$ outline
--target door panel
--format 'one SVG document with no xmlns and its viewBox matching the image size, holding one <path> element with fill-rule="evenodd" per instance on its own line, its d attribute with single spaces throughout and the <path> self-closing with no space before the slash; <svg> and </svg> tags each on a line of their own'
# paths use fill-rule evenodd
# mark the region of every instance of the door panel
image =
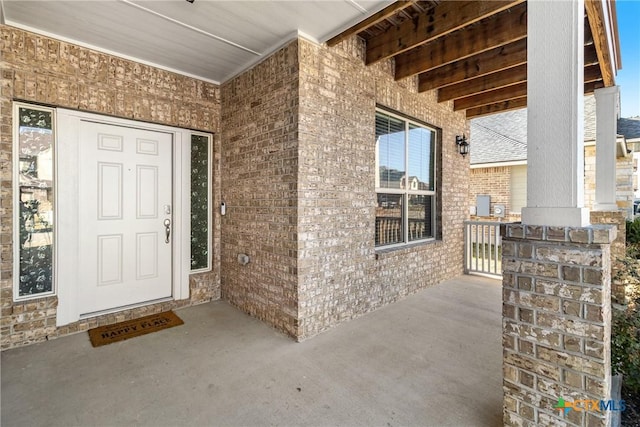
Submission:
<svg viewBox="0 0 640 427">
<path fill-rule="evenodd" d="M 79 231 L 80 235 L 79 274 L 79 313 L 85 314 L 117 308 L 172 296 L 172 261 L 171 238 L 167 239 L 164 221 L 171 220 L 172 190 L 172 136 L 166 133 L 87 121 L 80 121 L 79 176 Z"/>
</svg>

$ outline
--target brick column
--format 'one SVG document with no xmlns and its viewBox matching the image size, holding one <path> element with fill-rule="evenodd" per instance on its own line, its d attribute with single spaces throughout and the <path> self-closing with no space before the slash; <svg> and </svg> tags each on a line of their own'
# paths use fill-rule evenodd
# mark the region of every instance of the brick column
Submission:
<svg viewBox="0 0 640 427">
<path fill-rule="evenodd" d="M 609 399 L 611 375 L 610 364 L 610 246 L 616 235 L 615 226 L 568 227 L 530 226 L 519 224 L 506 224 L 502 226 L 503 244 L 503 324 L 504 424 L 510 426 L 556 425 L 583 426 L 609 426 L 609 414 L 591 410 L 571 410 L 566 413 L 555 408 L 560 398 L 569 403 L 581 400 L 596 401 Z"/>
<path fill-rule="evenodd" d="M 612 281 L 611 290 L 612 294 L 619 302 L 623 302 L 626 298 L 625 293 L 625 285 L 618 280 L 613 279 L 622 266 L 619 260 L 625 257 L 626 251 L 626 219 L 625 212 L 621 211 L 614 211 L 610 212 L 604 211 L 590 211 L 590 218 L 591 224 L 609 225 L 613 225 L 617 227 L 617 236 L 611 246 L 611 259 Z"/>
</svg>

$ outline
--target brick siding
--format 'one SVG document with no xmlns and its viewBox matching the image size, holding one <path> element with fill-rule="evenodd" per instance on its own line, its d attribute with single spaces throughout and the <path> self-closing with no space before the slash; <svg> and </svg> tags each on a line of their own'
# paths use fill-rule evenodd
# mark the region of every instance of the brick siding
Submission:
<svg viewBox="0 0 640 427">
<path fill-rule="evenodd" d="M 463 206 L 468 194 L 468 162 L 456 152 L 455 135 L 466 131 L 464 114 L 452 112 L 450 103 L 436 104 L 435 93 L 417 94 L 415 78 L 395 83 L 393 77 L 393 63 L 389 61 L 368 68 L 363 63 L 364 47 L 359 39 L 353 38 L 332 49 L 299 39 L 222 87 L 223 111 L 223 196 L 231 208 L 223 224 L 222 294 L 235 305 L 302 341 L 343 321 L 356 317 L 462 272 L 462 225 L 466 212 Z M 397 250 L 376 252 L 374 244 L 375 205 L 375 105 L 384 106 L 442 129 L 442 141 L 439 145 L 441 236 L 437 241 Z M 251 255 L 251 262 L 243 267 L 235 260 L 239 252 Z"/>
<path fill-rule="evenodd" d="M 364 44 L 359 38 L 352 38 L 331 49 L 300 40 L 300 97 L 299 254 L 300 339 L 305 339 L 348 319 L 356 317 L 462 272 L 463 234 L 462 222 L 467 218 L 466 202 L 468 191 L 469 160 L 459 155 L 455 143 L 455 135 L 467 132 L 464 113 L 452 111 L 451 103 L 438 104 L 435 91 L 417 94 L 417 79 L 411 78 L 395 83 L 392 60 L 367 67 L 363 64 Z M 438 180 L 438 204 L 441 208 L 440 237 L 437 241 L 399 250 L 375 252 L 374 241 L 375 207 L 375 110 L 377 104 L 442 129 L 442 137 L 437 146 L 437 167 L 441 174 Z"/>
<path fill-rule="evenodd" d="M 251 69 L 222 85 L 222 196 L 227 206 L 227 213 L 222 219 L 222 252 L 221 265 L 223 298 L 248 313 L 293 336 L 297 336 L 298 308 L 297 284 L 298 242 L 297 234 L 298 174 L 298 43 L 293 42 Z M 237 255 L 242 253 L 250 256 L 250 263 L 244 266 L 238 263 Z"/>
<path fill-rule="evenodd" d="M 33 343 L 102 325 L 142 316 L 181 306 L 204 302 L 220 297 L 219 261 L 220 233 L 219 218 L 215 217 L 213 240 L 213 271 L 195 275 L 190 276 L 190 299 L 153 305 L 97 317 L 56 328 L 57 297 L 53 296 L 13 303 L 13 254 L 12 235 L 13 231 L 12 182 L 12 100 L 19 100 L 184 128 L 192 128 L 214 133 L 220 130 L 220 88 L 215 85 L 71 44 L 7 26 L 0 26 L 3 59 L 1 72 L 0 119 L 0 189 L 2 200 L 0 211 L 1 253 L 0 274 L 1 322 L 0 333 L 2 349 Z M 214 172 L 214 197 L 219 194 L 219 167 Z M 214 137 L 214 158 L 219 162 L 220 140 Z"/>
<path fill-rule="evenodd" d="M 508 224 L 502 228 L 503 242 L 503 352 L 504 425 L 509 426 L 607 426 L 609 413 L 591 410 L 571 410 L 566 413 L 556 408 L 560 398 L 570 403 L 583 400 L 596 401 L 609 399 L 611 375 L 610 346 L 610 286 L 611 282 L 610 245 L 616 234 L 615 226 L 599 226 L 580 228 L 535 226 Z"/>
<path fill-rule="evenodd" d="M 467 132 L 464 112 L 452 112 L 452 102 L 438 104 L 435 92 L 419 94 L 415 77 L 395 83 L 392 60 L 365 67 L 363 41 L 354 37 L 331 49 L 302 39 L 297 39 L 221 87 L 3 25 L 2 112 L 2 279 L 2 349 L 22 345 L 183 305 L 224 298 L 237 307 L 300 340 L 462 273 L 462 222 L 467 216 L 469 162 L 458 154 L 454 136 Z M 12 302 L 12 249 L 10 236 L 12 232 L 11 179 L 12 122 L 11 101 L 17 99 L 155 123 L 214 132 L 214 181 L 213 272 L 191 275 L 191 300 L 165 303 L 88 319 L 60 328 L 55 327 L 57 296 L 17 303 Z M 396 249 L 374 250 L 375 203 L 375 109 L 378 104 L 442 129 L 437 143 L 438 193 L 438 233 L 436 241 Z M 227 205 L 227 214 L 221 218 L 217 208 L 223 199 Z M 250 256 L 250 263 L 242 266 L 237 259 L 238 253 Z"/>
<path fill-rule="evenodd" d="M 520 215 L 511 213 L 511 167 L 505 166 L 500 167 L 476 168 L 471 169 L 470 174 L 470 187 L 468 203 L 470 208 L 476 206 L 476 197 L 479 195 L 491 195 L 490 212 L 493 213 L 493 209 L 496 204 L 505 206 L 505 221 L 520 221 Z M 493 217 L 482 217 L 474 215 L 470 218 L 480 220 L 493 220 Z"/>
</svg>

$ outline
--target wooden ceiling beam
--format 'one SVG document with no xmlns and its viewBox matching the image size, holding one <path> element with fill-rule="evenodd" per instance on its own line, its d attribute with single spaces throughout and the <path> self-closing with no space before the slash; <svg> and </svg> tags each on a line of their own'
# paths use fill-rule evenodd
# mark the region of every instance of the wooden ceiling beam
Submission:
<svg viewBox="0 0 640 427">
<path fill-rule="evenodd" d="M 419 75 L 419 91 L 422 92 L 439 88 L 456 83 L 497 72 L 520 65 L 526 64 L 527 55 L 526 46 L 526 38 L 518 41 L 468 58 L 464 60 L 443 66 Z M 598 63 L 596 52 L 594 46 L 585 46 L 584 61 L 586 66 Z"/>
<path fill-rule="evenodd" d="M 472 108 L 466 110 L 466 118 L 469 119 L 473 118 L 497 113 L 526 107 L 527 103 L 527 97 L 521 97 L 500 102 Z"/>
<path fill-rule="evenodd" d="M 396 55 L 428 42 L 512 7 L 525 1 L 521 0 L 481 1 L 474 0 L 470 1 L 444 1 L 412 20 L 408 20 L 397 26 L 391 27 L 385 32 L 367 41 L 366 64 L 369 65 Z"/>
<path fill-rule="evenodd" d="M 594 43 L 594 39 L 591 30 L 588 19 L 586 18 L 585 17 L 584 24 L 584 43 L 585 45 L 592 44 Z"/>
<path fill-rule="evenodd" d="M 452 62 L 461 60 L 479 53 L 525 38 L 527 34 L 526 3 L 522 3 L 489 19 L 480 22 L 462 31 L 455 32 L 396 56 L 396 80 L 412 76 L 441 66 Z"/>
<path fill-rule="evenodd" d="M 469 80 L 447 86 L 438 90 L 438 102 L 441 102 L 464 97 L 488 91 L 526 81 L 527 75 L 527 65 L 523 64 L 515 67 L 499 71 L 498 72 L 482 76 Z"/>
<path fill-rule="evenodd" d="M 454 100 L 454 111 L 465 110 L 471 108 L 495 103 L 508 100 L 514 98 L 522 97 L 527 95 L 527 82 L 522 82 L 517 84 L 470 96 Z"/>
<path fill-rule="evenodd" d="M 584 66 L 596 64 L 598 63 L 598 59 L 596 50 L 594 45 L 587 45 L 585 46 L 584 57 Z"/>
<path fill-rule="evenodd" d="M 601 0 L 585 0 L 585 8 L 587 13 L 589 25 L 593 38 L 605 86 L 608 87 L 615 84 L 613 59 L 610 54 L 606 26 L 605 16 Z"/>
<path fill-rule="evenodd" d="M 518 66 L 493 73 L 440 88 L 438 91 L 438 102 L 442 102 L 454 99 L 458 99 L 513 85 L 527 81 L 527 68 L 526 63 Z M 598 64 L 589 65 L 584 68 L 584 82 L 586 83 L 601 80 L 602 78 Z"/>
<path fill-rule="evenodd" d="M 396 1 L 368 18 L 351 27 L 337 35 L 329 39 L 326 43 L 329 47 L 333 47 L 342 41 L 386 19 L 391 17 L 398 12 L 410 6 L 415 2 L 412 1 Z"/>
<path fill-rule="evenodd" d="M 605 82 L 601 79 L 599 80 L 593 81 L 585 83 L 584 95 L 585 94 L 591 94 L 597 89 L 605 87 Z"/>
<path fill-rule="evenodd" d="M 524 96 L 510 99 L 503 101 L 476 107 L 473 107 L 466 110 L 466 119 L 512 110 L 526 107 L 527 103 L 527 98 Z M 584 84 L 584 93 L 585 95 L 593 93 L 595 89 L 604 87 L 604 83 L 601 79 Z"/>
<path fill-rule="evenodd" d="M 599 64 L 594 64 L 592 65 L 586 66 L 584 69 L 584 82 L 586 83 L 593 82 L 598 80 L 602 80 L 602 76 L 600 70 Z"/>
<path fill-rule="evenodd" d="M 521 40 L 475 55 L 460 61 L 445 65 L 419 75 L 419 91 L 422 92 L 451 84 L 457 82 L 481 76 L 526 63 L 527 57 L 527 42 L 525 38 Z"/>
</svg>

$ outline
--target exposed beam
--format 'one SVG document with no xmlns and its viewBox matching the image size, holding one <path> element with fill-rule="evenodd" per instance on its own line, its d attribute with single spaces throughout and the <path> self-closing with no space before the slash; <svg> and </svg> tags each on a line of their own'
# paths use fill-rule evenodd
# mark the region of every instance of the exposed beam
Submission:
<svg viewBox="0 0 640 427">
<path fill-rule="evenodd" d="M 503 87 L 509 86 L 526 81 L 527 77 L 527 70 L 526 63 L 515 67 L 497 72 L 444 87 L 438 90 L 438 102 L 442 102 L 455 99 L 471 96 Z M 602 78 L 598 64 L 589 65 L 584 68 L 584 79 L 585 83 L 603 79 Z"/>
<path fill-rule="evenodd" d="M 592 33 L 597 54 L 605 86 L 608 87 L 615 84 L 613 59 L 610 54 L 606 26 L 605 16 L 601 0 L 585 0 L 585 8 L 587 13 L 589 25 Z"/>
<path fill-rule="evenodd" d="M 488 91 L 526 81 L 527 73 L 527 68 L 526 63 L 518 66 L 468 80 L 439 89 L 438 94 L 438 102 L 442 102 L 448 100 L 466 97 L 471 95 Z"/>
<path fill-rule="evenodd" d="M 527 82 L 523 82 L 514 85 L 505 87 L 455 100 L 454 103 L 454 111 L 472 108 L 499 102 L 515 98 L 526 96 L 527 92 Z"/>
<path fill-rule="evenodd" d="M 360 32 L 392 16 L 399 11 L 411 6 L 414 2 L 412 1 L 396 1 L 368 18 L 351 27 L 337 35 L 331 38 L 326 42 L 329 47 L 335 46 L 343 40 Z"/>
<path fill-rule="evenodd" d="M 584 41 L 585 45 L 592 44 L 594 43 L 594 39 L 591 30 L 588 19 L 585 16 L 584 35 Z"/>
<path fill-rule="evenodd" d="M 397 26 L 392 27 L 383 33 L 367 41 L 366 63 L 369 65 L 381 60 L 391 57 L 476 22 L 523 2 L 524 0 L 479 1 L 474 0 L 470 1 L 444 1 L 412 20 L 408 20 Z"/>
<path fill-rule="evenodd" d="M 464 60 L 443 66 L 419 75 L 419 91 L 421 92 L 442 87 L 492 73 L 526 63 L 526 38 L 518 41 L 468 58 Z M 594 46 L 585 46 L 585 51 L 584 58 L 585 66 L 594 64 L 598 62 Z"/>
<path fill-rule="evenodd" d="M 526 107 L 527 98 L 526 97 L 522 97 L 496 103 L 473 108 L 466 110 L 466 118 L 470 119 L 474 117 L 478 117 L 497 113 Z"/>
<path fill-rule="evenodd" d="M 584 93 L 586 94 L 590 94 L 594 92 L 596 88 L 597 89 L 605 87 L 605 84 L 602 79 L 586 83 L 585 84 Z"/>
<path fill-rule="evenodd" d="M 596 50 L 594 46 L 592 45 L 587 45 L 586 47 L 585 45 L 584 60 L 584 66 L 596 64 L 598 63 L 598 59 Z"/>
<path fill-rule="evenodd" d="M 593 82 L 597 80 L 602 80 L 602 76 L 600 70 L 600 68 L 598 64 L 595 64 L 587 66 L 584 69 L 584 82 L 587 83 Z"/>
<path fill-rule="evenodd" d="M 484 20 L 462 31 L 458 31 L 396 56 L 396 80 L 415 75 L 464 58 L 525 38 L 527 34 L 526 2 L 499 14 L 494 18 Z"/>
<path fill-rule="evenodd" d="M 467 119 L 501 112 L 526 107 L 526 96 L 511 99 L 491 104 L 470 108 L 466 110 L 466 117 Z M 596 89 L 604 87 L 604 82 L 601 80 L 585 83 L 584 88 L 584 94 L 590 94 Z"/>
<path fill-rule="evenodd" d="M 475 55 L 463 60 L 442 66 L 419 75 L 419 91 L 422 92 L 447 85 L 467 79 L 473 78 L 491 73 L 522 64 L 526 63 L 527 57 L 526 44 L 526 39 L 522 39 L 513 43 L 503 46 Z"/>
</svg>

